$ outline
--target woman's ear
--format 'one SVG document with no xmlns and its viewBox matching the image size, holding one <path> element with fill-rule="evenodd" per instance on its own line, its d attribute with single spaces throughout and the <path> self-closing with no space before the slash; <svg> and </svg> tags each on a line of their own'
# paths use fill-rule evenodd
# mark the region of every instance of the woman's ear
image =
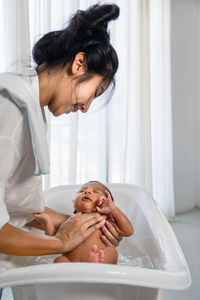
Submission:
<svg viewBox="0 0 200 300">
<path fill-rule="evenodd" d="M 76 214 L 77 214 L 77 210 L 75 208 L 73 213 Z"/>
<path fill-rule="evenodd" d="M 79 52 L 75 57 L 71 67 L 71 71 L 73 75 L 81 75 L 85 73 L 86 69 L 86 64 L 85 53 L 83 52 Z"/>
</svg>

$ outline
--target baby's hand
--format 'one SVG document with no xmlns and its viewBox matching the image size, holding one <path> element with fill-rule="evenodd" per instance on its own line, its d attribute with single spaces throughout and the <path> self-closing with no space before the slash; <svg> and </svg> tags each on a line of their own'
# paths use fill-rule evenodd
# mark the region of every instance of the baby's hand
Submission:
<svg viewBox="0 0 200 300">
<path fill-rule="evenodd" d="M 47 214 L 39 213 L 33 213 L 33 215 L 37 221 L 45 226 L 46 226 L 46 225 L 48 222 L 50 218 Z"/>
<path fill-rule="evenodd" d="M 33 213 L 33 216 L 34 214 L 36 220 L 45 227 L 44 228 L 46 234 L 51 236 L 54 235 L 55 231 L 55 227 L 49 215 L 42 213 Z"/>
<path fill-rule="evenodd" d="M 99 199 L 97 207 L 97 212 L 99 212 L 101 214 L 110 215 L 111 211 L 115 206 L 113 202 L 109 192 L 106 189 L 105 192 L 107 196 L 108 197 L 103 196 Z"/>
</svg>

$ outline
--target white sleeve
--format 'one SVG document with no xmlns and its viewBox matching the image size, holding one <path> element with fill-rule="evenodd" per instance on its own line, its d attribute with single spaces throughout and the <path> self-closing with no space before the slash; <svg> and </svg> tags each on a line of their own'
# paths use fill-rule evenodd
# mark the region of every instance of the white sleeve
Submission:
<svg viewBox="0 0 200 300">
<path fill-rule="evenodd" d="M 12 175 L 16 169 L 18 165 L 19 161 L 19 156 L 17 152 L 15 143 L 11 138 L 0 136 L 0 187 L 2 187 L 2 186 L 6 188 L 7 182 Z"/>
<path fill-rule="evenodd" d="M 14 142 L 10 139 L 6 137 L 0 136 L 0 228 L 6 224 L 9 220 L 9 216 L 6 205 L 5 200 L 5 192 L 9 178 L 10 178 L 16 169 L 17 166 L 19 162 L 19 158 L 15 148 Z"/>
<path fill-rule="evenodd" d="M 5 189 L 4 187 L 0 187 L 0 228 L 2 228 L 9 220 L 10 219 L 9 216 L 6 206 L 4 201 Z"/>
</svg>

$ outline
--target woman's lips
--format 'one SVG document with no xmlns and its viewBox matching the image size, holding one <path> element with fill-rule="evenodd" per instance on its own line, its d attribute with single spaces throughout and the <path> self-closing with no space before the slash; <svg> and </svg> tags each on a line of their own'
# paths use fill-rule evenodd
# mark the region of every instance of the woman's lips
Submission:
<svg viewBox="0 0 200 300">
<path fill-rule="evenodd" d="M 78 105 L 76 104 L 74 105 L 72 105 L 71 113 L 72 112 L 76 112 L 78 109 Z"/>
</svg>

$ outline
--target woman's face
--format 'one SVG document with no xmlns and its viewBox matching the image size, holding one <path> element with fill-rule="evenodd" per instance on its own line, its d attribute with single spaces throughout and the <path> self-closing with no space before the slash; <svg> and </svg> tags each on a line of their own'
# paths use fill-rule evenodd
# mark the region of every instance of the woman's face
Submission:
<svg viewBox="0 0 200 300">
<path fill-rule="evenodd" d="M 107 87 L 104 85 L 103 87 L 103 77 L 99 75 L 95 75 L 91 78 L 85 81 L 80 82 L 81 78 L 86 75 L 87 70 L 87 66 L 84 52 L 80 52 L 76 54 L 76 55 L 72 63 L 68 63 L 65 68 L 60 66 L 40 72 L 42 69 L 42 65 L 38 67 L 40 105 L 45 106 L 47 105 L 51 113 L 55 116 L 59 116 L 63 114 L 66 114 L 80 110 L 83 112 L 87 112 L 93 100 L 97 97 L 104 92 Z"/>
<path fill-rule="evenodd" d="M 64 76 L 58 80 L 54 90 L 53 95 L 47 106 L 54 116 L 59 116 L 63 114 L 66 114 L 80 110 L 84 113 L 87 112 L 93 100 L 97 97 L 103 92 L 102 81 L 102 77 L 98 75 L 93 76 L 90 80 L 78 83 L 78 78 L 67 77 Z"/>
</svg>

